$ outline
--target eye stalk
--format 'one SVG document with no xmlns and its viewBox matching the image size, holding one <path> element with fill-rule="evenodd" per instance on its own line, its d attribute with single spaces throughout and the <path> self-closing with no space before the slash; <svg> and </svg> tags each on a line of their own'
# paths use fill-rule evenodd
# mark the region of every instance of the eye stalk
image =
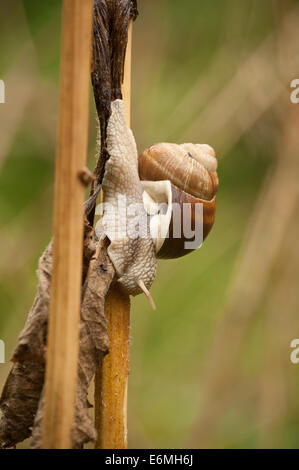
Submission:
<svg viewBox="0 0 299 470">
<path fill-rule="evenodd" d="M 164 259 L 177 258 L 185 255 L 197 248 L 209 233 L 214 223 L 216 211 L 216 194 L 218 186 L 217 161 L 213 148 L 204 144 L 186 144 L 158 143 L 148 148 L 139 156 L 138 163 L 139 178 L 143 181 L 162 181 L 169 180 L 171 184 L 171 213 L 167 234 L 157 250 L 156 257 Z M 185 246 L 191 239 L 186 237 L 182 227 L 189 227 L 191 231 L 197 230 L 198 207 L 202 207 L 201 227 L 202 233 L 198 245 L 190 249 Z M 175 227 L 178 223 L 181 228 L 181 234 L 175 233 Z"/>
</svg>

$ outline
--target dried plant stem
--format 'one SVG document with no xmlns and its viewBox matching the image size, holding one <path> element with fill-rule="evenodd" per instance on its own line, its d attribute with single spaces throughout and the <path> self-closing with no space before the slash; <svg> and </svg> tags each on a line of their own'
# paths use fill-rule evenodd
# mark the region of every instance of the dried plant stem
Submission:
<svg viewBox="0 0 299 470">
<path fill-rule="evenodd" d="M 96 405 L 95 412 L 96 428 L 98 432 L 98 437 L 96 443 L 96 448 L 113 449 L 120 449 L 127 448 L 127 391 L 129 367 L 129 340 L 130 318 L 130 301 L 128 296 L 122 293 L 115 284 L 110 290 L 106 299 L 106 314 L 108 322 L 108 329 L 110 341 L 110 353 L 103 359 L 102 364 L 96 375 L 95 386 L 95 401 Z"/>
<path fill-rule="evenodd" d="M 42 448 L 71 448 L 71 429 L 74 417 L 75 392 L 77 378 L 79 335 L 79 321 L 81 293 L 83 231 L 83 215 L 84 187 L 79 178 L 78 174 L 86 162 L 88 135 L 89 83 L 92 31 L 93 0 L 64 0 L 63 13 L 63 39 L 62 46 L 59 119 L 56 165 L 54 219 L 54 253 L 50 308 L 45 389 L 45 401 Z"/>
<path fill-rule="evenodd" d="M 129 368 L 129 344 L 130 322 L 130 303 L 129 296 L 123 293 L 116 284 L 110 290 L 106 300 L 106 313 L 108 321 L 108 330 L 110 341 L 110 345 L 109 354 L 103 359 L 101 367 L 96 375 L 95 382 L 95 409 L 96 427 L 98 436 L 95 448 L 113 449 L 118 449 L 127 448 L 127 392 Z M 131 77 L 131 62 L 132 28 L 133 22 L 131 21 L 129 26 L 128 35 L 128 40 L 124 70 L 124 79 L 122 91 L 126 112 L 127 123 L 130 128 Z"/>
<path fill-rule="evenodd" d="M 125 106 L 126 114 L 126 118 L 128 127 L 132 126 L 131 125 L 131 59 L 132 43 L 132 39 L 133 21 L 131 20 L 129 25 L 128 32 L 128 41 L 127 45 L 125 61 L 124 66 L 124 79 L 122 87 L 122 93 Z"/>
</svg>

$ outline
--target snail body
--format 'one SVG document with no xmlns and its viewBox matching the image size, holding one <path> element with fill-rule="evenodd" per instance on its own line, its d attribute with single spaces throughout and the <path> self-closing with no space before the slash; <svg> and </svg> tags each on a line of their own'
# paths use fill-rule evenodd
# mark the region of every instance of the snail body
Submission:
<svg viewBox="0 0 299 470">
<path fill-rule="evenodd" d="M 156 274 L 157 264 L 154 245 L 146 225 L 146 214 L 140 214 L 139 220 L 140 230 L 144 236 L 133 238 L 128 236 L 129 226 L 134 223 L 135 214 L 123 213 L 119 211 L 119 200 L 124 199 L 127 206 L 136 205 L 142 212 L 143 204 L 142 194 L 143 190 L 138 174 L 138 156 L 133 133 L 126 125 L 124 104 L 122 100 L 115 100 L 111 105 L 111 116 L 108 123 L 107 132 L 107 147 L 109 158 L 106 164 L 104 177 L 102 186 L 104 194 L 105 209 L 102 221 L 103 230 L 110 241 L 108 253 L 118 276 L 118 282 L 126 293 L 136 295 L 142 292 L 144 286 L 148 290 L 151 286 Z"/>
</svg>

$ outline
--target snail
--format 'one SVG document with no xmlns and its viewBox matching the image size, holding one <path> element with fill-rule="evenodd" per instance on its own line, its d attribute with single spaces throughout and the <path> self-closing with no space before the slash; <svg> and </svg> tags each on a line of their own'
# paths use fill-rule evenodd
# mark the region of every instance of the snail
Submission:
<svg viewBox="0 0 299 470">
<path fill-rule="evenodd" d="M 96 229 L 98 237 L 104 233 L 110 241 L 108 252 L 117 274 L 117 281 L 125 292 L 134 296 L 142 292 L 146 294 L 153 308 L 155 306 L 149 290 L 155 278 L 157 269 L 157 258 L 174 258 L 185 255 L 191 251 L 186 245 L 190 237 L 186 237 L 184 232 L 178 238 L 174 230 L 175 207 L 179 208 L 179 224 L 188 222 L 192 229 L 196 221 L 197 208 L 202 207 L 201 220 L 202 237 L 197 245 L 206 237 L 214 222 L 216 202 L 215 196 L 218 184 L 217 165 L 214 150 L 208 145 L 181 144 L 183 145 L 159 143 L 146 150 L 138 157 L 136 145 L 132 131 L 126 125 L 124 102 L 118 99 L 111 103 L 111 114 L 107 128 L 107 150 L 109 154 L 102 185 L 104 197 L 103 216 Z M 190 210 L 186 214 L 183 209 L 186 204 Z M 198 248 L 192 245 L 192 249 Z"/>
</svg>

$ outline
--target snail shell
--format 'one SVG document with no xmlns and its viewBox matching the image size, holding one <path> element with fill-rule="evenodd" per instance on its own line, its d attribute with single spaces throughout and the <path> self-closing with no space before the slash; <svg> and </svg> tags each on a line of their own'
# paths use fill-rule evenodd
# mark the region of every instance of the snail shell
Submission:
<svg viewBox="0 0 299 470">
<path fill-rule="evenodd" d="M 181 208 L 179 216 L 182 228 L 186 223 L 193 231 L 195 228 L 195 217 L 197 204 L 202 204 L 202 242 L 206 237 L 214 224 L 216 209 L 216 199 L 215 195 L 218 187 L 217 162 L 213 148 L 205 144 L 188 144 L 158 143 L 148 148 L 139 156 L 138 165 L 140 179 L 147 181 L 160 181 L 167 180 L 171 181 L 172 203 L 178 203 Z M 167 235 L 157 249 L 157 258 L 176 258 L 190 253 L 194 249 L 187 249 L 185 244 L 187 240 L 182 234 L 179 238 L 174 237 L 174 212 L 171 216 Z M 190 203 L 190 211 L 183 212 L 184 203 Z"/>
</svg>

